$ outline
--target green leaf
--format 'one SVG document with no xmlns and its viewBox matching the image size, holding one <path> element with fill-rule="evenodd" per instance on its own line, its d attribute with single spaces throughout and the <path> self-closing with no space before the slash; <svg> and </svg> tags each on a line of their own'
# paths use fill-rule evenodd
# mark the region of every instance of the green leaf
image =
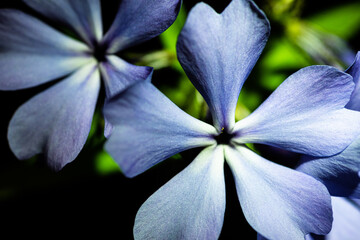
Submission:
<svg viewBox="0 0 360 240">
<path fill-rule="evenodd" d="M 182 6 L 181 8 L 177 17 L 177 18 L 173 24 L 164 32 L 159 36 L 162 43 L 165 49 L 169 51 L 176 52 L 176 44 L 178 36 L 181 30 L 185 23 L 186 17 L 186 12 Z"/>
<path fill-rule="evenodd" d="M 122 171 L 118 165 L 108 153 L 103 150 L 96 155 L 95 160 L 95 166 L 98 173 L 102 175 L 108 175 L 114 173 L 118 173 Z"/>
<path fill-rule="evenodd" d="M 185 23 L 187 15 L 185 10 L 183 6 L 181 8 L 177 17 L 177 18 L 173 24 L 164 32 L 159 36 L 160 40 L 163 45 L 165 51 L 167 51 L 169 55 L 171 55 L 172 62 L 171 66 L 179 71 L 182 71 L 182 68 L 180 64 L 177 60 L 176 47 L 177 39 Z"/>
<path fill-rule="evenodd" d="M 269 71 L 276 71 L 280 69 L 288 69 L 301 68 L 309 65 L 310 63 L 303 53 L 293 45 L 290 41 L 283 37 L 284 38 L 275 39 L 268 44 L 267 52 L 265 54 L 262 58 L 260 64 L 262 68 L 266 68 Z"/>
<path fill-rule="evenodd" d="M 307 19 L 308 22 L 315 25 L 328 32 L 335 34 L 340 37 L 344 39 L 348 39 L 355 35 L 359 31 L 360 27 L 360 3 L 352 3 L 350 4 L 337 6 L 337 7 L 318 14 Z"/>
<path fill-rule="evenodd" d="M 262 87 L 268 90 L 274 91 L 288 76 L 287 74 L 283 73 L 267 71 L 268 72 L 264 72 L 260 79 L 260 83 Z"/>
<path fill-rule="evenodd" d="M 180 78 L 178 83 L 176 87 L 170 86 L 161 86 L 159 87 L 162 92 L 173 102 L 183 110 L 194 117 L 201 119 L 206 116 L 207 109 L 207 105 L 205 101 L 201 95 L 187 77 L 186 77 L 185 72 Z"/>
<path fill-rule="evenodd" d="M 289 73 L 293 72 L 298 69 L 305 67 L 311 64 L 307 56 L 292 43 L 284 37 L 276 39 L 274 39 L 270 42 L 269 42 L 267 50 L 264 55 L 259 62 L 259 67 L 258 76 L 260 85 L 265 89 L 273 91 L 288 77 Z"/>
<path fill-rule="evenodd" d="M 246 89 L 242 89 L 239 96 L 238 103 L 237 107 L 238 105 L 240 108 L 244 108 L 241 110 L 243 111 L 240 115 L 238 112 L 237 117 L 238 117 L 237 120 L 239 120 L 244 117 L 248 114 L 253 111 L 261 104 L 262 100 L 261 93 L 257 92 L 253 90 Z M 245 111 L 249 111 L 248 113 Z"/>
</svg>

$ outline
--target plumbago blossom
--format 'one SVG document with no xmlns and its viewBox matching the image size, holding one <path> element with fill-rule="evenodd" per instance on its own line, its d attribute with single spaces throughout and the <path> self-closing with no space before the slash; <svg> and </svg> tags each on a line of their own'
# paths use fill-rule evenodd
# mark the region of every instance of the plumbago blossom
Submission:
<svg viewBox="0 0 360 240">
<path fill-rule="evenodd" d="M 251 0 L 233 0 L 220 15 L 204 3 L 197 4 L 190 12 L 185 25 L 178 38 L 177 51 L 179 60 L 189 78 L 205 99 L 212 115 L 213 126 L 194 118 L 181 110 L 149 82 L 138 82 L 105 104 L 104 114 L 114 128 L 106 143 L 105 147 L 118 163 L 127 177 L 137 176 L 156 164 L 177 153 L 194 147 L 205 147 L 188 166 L 152 195 L 141 207 L 136 216 L 134 230 L 134 239 L 215 239 L 219 237 L 222 227 L 225 209 L 224 162 L 228 164 L 233 174 L 240 204 L 247 220 L 252 227 L 268 239 L 302 239 L 309 233 L 324 235 L 330 231 L 332 220 L 331 198 L 328 191 L 324 185 L 309 175 L 274 163 L 258 155 L 246 147 L 245 143 L 259 143 L 313 156 L 331 156 L 344 150 L 359 134 L 360 112 L 345 109 L 354 88 L 353 77 L 330 66 L 312 66 L 300 70 L 289 77 L 249 116 L 235 123 L 235 109 L 240 91 L 244 82 L 258 59 L 267 41 L 270 30 L 269 22 L 264 14 Z"/>
<path fill-rule="evenodd" d="M 79 40 L 70 37 L 28 14 L 14 9 L 0 9 L 0 90 L 15 90 L 33 87 L 60 78 L 65 78 L 43 92 L 35 96 L 24 104 L 16 111 L 9 124 L 8 137 L 10 147 L 18 159 L 27 159 L 42 152 L 49 166 L 56 170 L 60 170 L 65 165 L 75 159 L 84 145 L 90 130 L 92 119 L 100 88 L 102 77 L 107 99 L 138 81 L 143 81 L 151 77 L 153 68 L 129 64 L 114 54 L 134 45 L 150 39 L 158 35 L 169 27 L 175 19 L 181 4 L 181 0 L 122 0 L 114 20 L 109 30 L 103 34 L 100 0 L 23 0 L 26 4 L 47 18 L 72 32 Z M 106 120 L 105 136 L 111 132 L 111 126 Z"/>
</svg>

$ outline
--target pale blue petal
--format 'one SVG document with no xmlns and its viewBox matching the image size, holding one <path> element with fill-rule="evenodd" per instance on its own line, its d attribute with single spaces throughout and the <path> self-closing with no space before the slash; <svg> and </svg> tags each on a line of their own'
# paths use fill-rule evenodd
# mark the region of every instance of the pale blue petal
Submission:
<svg viewBox="0 0 360 240">
<path fill-rule="evenodd" d="M 39 153 L 43 153 L 49 166 L 55 170 L 59 170 L 67 164 L 75 159 L 84 145 L 90 130 L 93 115 L 100 87 L 100 75 L 95 63 L 85 66 L 67 78 L 41 93 L 32 98 L 18 109 L 11 120 L 8 131 L 8 138 L 10 147 L 18 159 L 27 159 Z"/>
<path fill-rule="evenodd" d="M 134 230 L 134 235 L 135 239 L 157 239 L 188 240 L 198 239 L 215 240 L 219 237 L 223 223 L 225 208 L 225 192 L 224 171 L 223 167 L 224 163 L 223 146 L 217 147 L 212 146 L 205 149 L 198 156 L 188 167 L 173 178 L 152 195 L 141 207 L 136 216 Z"/>
<path fill-rule="evenodd" d="M 100 68 L 105 85 L 106 101 L 117 94 L 118 94 L 128 87 L 140 81 L 151 81 L 152 73 L 154 68 L 143 66 L 138 66 L 130 64 L 115 55 L 107 56 L 107 61 L 105 61 L 100 64 Z M 105 116 L 105 127 L 104 134 L 107 138 L 111 134 L 112 130 L 112 126 L 109 122 Z"/>
<path fill-rule="evenodd" d="M 348 102 L 354 86 L 351 76 L 332 67 L 326 66 L 311 66 L 300 70 L 292 75 L 281 84 L 259 108 L 246 118 L 236 123 L 236 125 L 233 131 L 237 136 L 233 139 L 239 143 L 260 143 L 269 145 L 300 153 L 316 156 L 330 156 L 338 153 L 346 148 L 356 137 L 360 135 L 360 112 L 343 109 Z"/>
<path fill-rule="evenodd" d="M 257 240 L 268 240 L 268 239 L 264 237 L 260 234 L 258 232 L 257 236 Z"/>
<path fill-rule="evenodd" d="M 38 20 L 26 14 L 16 10 L 0 10 L 0 73 L 1 71 L 0 86 L 0 90 L 14 90 L 32 87 L 63 76 L 72 72 L 92 60 L 86 53 L 90 50 L 85 45 L 64 35 Z"/>
<path fill-rule="evenodd" d="M 347 196 L 360 198 L 360 178 L 359 174 L 360 170 L 360 138 L 358 137 L 349 147 L 339 154 L 330 157 L 322 158 L 307 156 L 302 156 L 302 157 L 297 170 L 312 176 L 326 185 L 329 191 L 332 196 Z"/>
<path fill-rule="evenodd" d="M 348 108 L 354 110 L 360 111 L 360 52 L 358 52 L 355 59 L 354 63 L 345 71 L 352 76 L 355 83 L 355 89 L 348 104 L 345 106 Z"/>
<path fill-rule="evenodd" d="M 86 42 L 91 46 L 100 41 L 103 34 L 101 14 L 101 6 L 99 0 L 24 0 L 24 2 L 34 9 L 48 18 L 72 30 L 76 33 Z"/>
<path fill-rule="evenodd" d="M 269 35 L 270 27 L 268 20 L 264 14 L 252 1 L 244 0 L 233 0 L 225 10 L 220 14 L 216 13 L 213 9 L 204 3 L 197 4 L 190 12 L 184 27 L 179 36 L 177 47 L 178 57 L 180 62 L 189 78 L 202 95 L 208 104 L 216 127 L 220 131 L 223 127 L 229 130 L 233 127 L 235 119 L 235 110 L 239 94 L 242 86 L 259 57 L 265 45 Z"/>
<path fill-rule="evenodd" d="M 105 145 L 106 149 L 120 166 L 126 176 L 132 177 L 141 173 L 163 160 L 177 153 L 191 148 L 210 145 L 216 143 L 213 137 L 216 133 L 214 127 L 196 119 L 184 112 L 173 103 L 149 82 L 144 81 L 130 87 L 115 98 L 111 99 L 104 107 L 104 116 L 114 127 L 111 135 Z"/>
<path fill-rule="evenodd" d="M 108 53 L 115 53 L 129 47 L 151 39 L 155 37 L 167 29 L 176 19 L 181 4 L 181 0 L 122 0 L 118 12 L 114 21 L 108 32 L 106 34 L 104 38 L 103 43 L 109 46 Z"/>
<path fill-rule="evenodd" d="M 330 233 L 326 236 L 326 240 L 337 240 L 341 239 L 352 240 L 356 240 L 360 239 L 360 226 L 359 228 L 360 220 L 360 204 L 357 200 L 353 200 L 344 198 L 336 197 L 332 197 L 333 214 L 334 220 L 332 229 Z"/>
<path fill-rule="evenodd" d="M 130 86 L 140 81 L 146 81 L 144 80 L 150 81 L 152 76 L 153 68 L 144 66 L 138 66 L 130 64 L 118 57 L 114 55 L 107 56 L 107 61 L 102 62 L 100 65 L 101 72 L 104 79 L 106 95 L 108 99 L 118 94 Z"/>
<path fill-rule="evenodd" d="M 326 234 L 331 230 L 332 216 L 330 196 L 325 186 L 311 177 L 307 175 L 274 163 L 265 159 L 243 146 L 236 147 L 238 148 L 225 147 L 225 158 L 233 173 L 237 190 L 238 197 L 245 216 L 250 225 L 258 232 L 265 237 L 271 239 L 280 239 L 303 240 L 306 233 Z"/>
<path fill-rule="evenodd" d="M 360 220 L 360 204 L 359 199 L 352 199 L 337 197 L 332 197 L 333 215 L 334 218 L 332 230 L 325 236 L 315 236 L 311 234 L 306 236 L 306 240 L 340 240 L 344 239 L 349 240 L 356 240 L 360 239 L 360 230 L 359 226 Z"/>
</svg>

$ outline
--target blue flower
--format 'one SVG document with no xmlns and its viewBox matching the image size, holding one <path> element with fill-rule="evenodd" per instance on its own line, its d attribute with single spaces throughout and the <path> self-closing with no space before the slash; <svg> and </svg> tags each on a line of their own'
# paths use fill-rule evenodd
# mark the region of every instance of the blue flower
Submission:
<svg viewBox="0 0 360 240">
<path fill-rule="evenodd" d="M 360 198 L 360 136 L 358 136 L 351 145 L 347 147 L 344 151 L 336 155 L 328 157 L 302 156 L 300 163 L 297 169 L 314 177 L 325 184 L 332 196 Z M 348 73 L 352 76 L 355 83 L 355 88 L 352 94 L 349 102 L 346 106 L 346 108 L 358 111 L 360 111 L 360 52 L 358 52 L 354 62 L 346 71 Z"/>
<path fill-rule="evenodd" d="M 304 239 L 305 234 L 312 233 L 322 235 L 330 232 L 332 220 L 331 200 L 327 188 L 311 176 L 277 164 L 263 158 L 246 147 L 245 143 L 259 143 L 314 156 L 331 156 L 345 149 L 359 134 L 360 113 L 344 108 L 354 88 L 353 77 L 330 66 L 312 66 L 300 70 L 289 77 L 249 116 L 236 123 L 234 113 L 241 88 L 264 48 L 270 32 L 269 22 L 264 14 L 251 0 L 233 0 L 220 15 L 204 3 L 197 4 L 190 12 L 185 25 L 178 38 L 177 49 L 178 58 L 189 78 L 205 99 L 212 115 L 213 126 L 192 117 L 180 109 L 149 82 L 141 82 L 133 85 L 105 104 L 104 114 L 114 127 L 105 147 L 120 166 L 126 176 L 133 177 L 142 173 L 154 165 L 179 152 L 196 147 L 205 147 L 189 165 L 152 195 L 140 208 L 135 219 L 134 233 L 135 239 L 217 239 L 222 229 L 225 207 L 224 162 L 228 164 L 233 174 L 240 204 L 247 220 L 254 229 L 269 239 Z"/>
<path fill-rule="evenodd" d="M 16 90 L 36 86 L 60 78 L 65 78 L 43 92 L 33 97 L 18 109 L 11 120 L 8 131 L 8 138 L 10 147 L 18 159 L 27 159 L 42 152 L 49 166 L 56 170 L 60 170 L 63 166 L 76 158 L 85 143 L 90 130 L 93 115 L 99 92 L 102 76 L 107 99 L 123 90 L 134 83 L 148 79 L 152 73 L 152 67 L 133 66 L 115 55 L 119 51 L 155 37 L 169 27 L 175 19 L 181 4 L 181 0 L 122 0 L 115 18 L 109 30 L 103 34 L 100 0 L 83 0 L 79 1 L 65 0 L 24 0 L 26 4 L 45 17 L 73 33 L 79 40 L 70 37 L 39 20 L 21 11 L 8 9 L 0 10 L 0 69 L 1 73 L 0 90 Z M 106 122 L 105 136 L 111 132 L 111 125 Z"/>
</svg>

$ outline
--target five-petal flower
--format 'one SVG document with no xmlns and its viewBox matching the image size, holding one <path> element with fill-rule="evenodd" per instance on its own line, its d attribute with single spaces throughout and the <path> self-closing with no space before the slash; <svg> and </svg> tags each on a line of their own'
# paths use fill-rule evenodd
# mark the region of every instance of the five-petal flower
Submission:
<svg viewBox="0 0 360 240">
<path fill-rule="evenodd" d="M 150 197 L 138 211 L 135 222 L 134 235 L 136 239 L 215 239 L 220 235 L 225 209 L 225 185 L 223 168 L 225 160 L 233 173 L 240 203 L 246 219 L 254 229 L 269 239 L 303 239 L 308 232 L 323 235 L 331 230 L 332 215 L 330 196 L 325 186 L 306 174 L 279 165 L 263 158 L 246 147 L 245 143 L 261 143 L 312 156 L 331 156 L 344 150 L 359 134 L 360 113 L 345 108 L 355 87 L 350 75 L 328 66 L 313 66 L 302 69 L 290 76 L 254 113 L 236 123 L 234 116 L 236 104 L 242 86 L 265 46 L 270 30 L 269 22 L 264 14 L 251 0 L 233 0 L 222 13 L 218 14 L 206 4 L 200 3 L 191 10 L 177 43 L 178 58 L 189 78 L 205 99 L 212 115 L 214 126 L 191 117 L 176 106 L 149 82 L 142 82 L 133 85 L 107 103 L 104 108 L 104 114 L 114 128 L 105 146 L 128 177 L 134 177 L 176 153 L 188 149 L 202 146 L 206 147 L 189 165 Z"/>
<path fill-rule="evenodd" d="M 176 17 L 181 4 L 181 0 L 122 0 L 117 14 L 113 23 L 108 31 L 103 35 L 100 0 L 83 0 L 79 1 L 67 0 L 24 0 L 26 4 L 45 17 L 71 32 L 77 39 L 70 37 L 32 16 L 20 11 L 12 9 L 0 10 L 0 70 L 2 74 L 0 80 L 0 90 L 16 90 L 36 86 L 60 78 L 65 78 L 31 99 L 17 110 L 10 122 L 8 133 L 9 145 L 18 159 L 27 159 L 36 154 L 43 153 L 48 164 L 55 170 L 59 170 L 65 165 L 75 159 L 84 145 L 89 132 L 101 84 L 100 80 L 102 76 L 107 99 L 138 81 L 143 81 L 151 77 L 152 71 L 151 67 L 136 66 L 128 63 L 115 55 L 119 51 L 157 36 L 172 24 Z M 109 135 L 112 126 L 106 122 L 105 135 Z"/>
</svg>

